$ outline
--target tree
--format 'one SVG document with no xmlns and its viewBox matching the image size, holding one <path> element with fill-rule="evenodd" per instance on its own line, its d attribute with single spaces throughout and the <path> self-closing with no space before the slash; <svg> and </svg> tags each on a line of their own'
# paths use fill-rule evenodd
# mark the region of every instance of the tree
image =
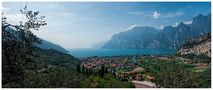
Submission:
<svg viewBox="0 0 213 90">
<path fill-rule="evenodd" d="M 37 30 L 42 26 L 46 25 L 47 24 L 45 20 L 43 19 L 46 17 L 42 16 L 38 17 L 39 12 L 34 12 L 30 10 L 27 9 L 27 6 L 26 6 L 21 10 L 21 14 L 25 15 L 27 19 L 26 18 L 26 22 L 20 22 L 20 24 L 18 25 L 14 25 L 10 24 L 6 21 L 7 19 L 2 12 L 2 79 L 3 77 L 2 81 L 3 85 L 6 84 L 10 83 L 14 83 L 22 81 L 25 71 L 27 68 L 23 67 L 29 62 L 32 61 L 32 57 L 33 53 L 32 52 L 35 48 L 34 44 L 40 42 L 36 35 L 34 35 L 31 31 L 32 29 Z"/>
<path fill-rule="evenodd" d="M 105 67 L 105 72 L 107 75 L 108 71 L 108 67 Z"/>
<path fill-rule="evenodd" d="M 79 74 L 81 71 L 80 72 L 81 67 L 80 69 L 80 64 L 79 61 L 76 67 L 76 70 Z"/>
<path fill-rule="evenodd" d="M 85 68 L 83 64 L 82 68 L 82 72 L 84 75 L 85 71 Z"/>
<path fill-rule="evenodd" d="M 101 68 L 100 72 L 100 76 L 103 77 L 105 72 L 104 65 L 102 65 Z"/>
<path fill-rule="evenodd" d="M 154 75 L 155 79 L 154 81 L 157 87 L 172 88 L 190 88 L 199 87 L 197 83 L 198 74 L 193 72 L 190 70 L 185 68 L 183 64 L 179 62 L 175 61 L 170 61 L 167 63 L 163 64 L 160 66 L 160 70 L 156 73 Z"/>
</svg>

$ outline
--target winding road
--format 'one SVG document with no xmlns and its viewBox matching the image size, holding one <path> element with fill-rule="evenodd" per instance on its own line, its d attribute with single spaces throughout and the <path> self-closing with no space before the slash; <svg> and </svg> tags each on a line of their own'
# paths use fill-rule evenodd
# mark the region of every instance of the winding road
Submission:
<svg viewBox="0 0 213 90">
<path fill-rule="evenodd" d="M 131 81 L 135 86 L 137 88 L 154 88 L 155 86 L 155 84 L 151 82 L 147 81 Z"/>
</svg>

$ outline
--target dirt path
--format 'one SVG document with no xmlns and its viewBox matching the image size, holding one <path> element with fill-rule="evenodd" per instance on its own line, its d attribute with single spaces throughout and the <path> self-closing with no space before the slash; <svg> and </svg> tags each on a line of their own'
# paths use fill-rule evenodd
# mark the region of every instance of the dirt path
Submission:
<svg viewBox="0 0 213 90">
<path fill-rule="evenodd" d="M 135 86 L 137 88 L 154 88 L 155 87 L 154 83 L 147 81 L 131 81 Z"/>
</svg>

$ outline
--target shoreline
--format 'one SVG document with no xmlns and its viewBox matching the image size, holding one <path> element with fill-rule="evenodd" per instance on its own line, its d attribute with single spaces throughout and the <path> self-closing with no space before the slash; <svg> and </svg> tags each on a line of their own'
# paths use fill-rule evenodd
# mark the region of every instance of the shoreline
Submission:
<svg viewBox="0 0 213 90">
<path fill-rule="evenodd" d="M 68 54 L 72 55 L 80 59 L 81 58 L 96 57 L 118 57 L 123 56 L 121 57 L 126 56 L 140 56 L 138 55 L 143 56 L 141 55 L 145 56 L 149 56 L 152 55 L 150 56 L 167 55 L 171 55 L 175 54 L 177 50 L 175 49 L 68 49 Z"/>
<path fill-rule="evenodd" d="M 150 54 L 138 54 L 134 55 L 121 55 L 107 56 L 95 56 L 81 57 L 75 57 L 81 60 L 84 59 L 97 58 L 118 58 L 120 57 L 125 58 L 129 58 L 127 57 L 131 58 L 135 57 L 135 58 L 139 57 L 143 57 L 143 58 L 147 57 L 148 58 L 161 57 L 165 57 L 175 55 L 173 54 L 166 54 L 162 55 Z"/>
</svg>

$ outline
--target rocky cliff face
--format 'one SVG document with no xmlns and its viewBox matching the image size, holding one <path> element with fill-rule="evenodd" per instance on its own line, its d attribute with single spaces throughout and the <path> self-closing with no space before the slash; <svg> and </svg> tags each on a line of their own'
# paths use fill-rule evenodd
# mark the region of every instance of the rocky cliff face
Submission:
<svg viewBox="0 0 213 90">
<path fill-rule="evenodd" d="M 181 23 L 176 27 L 169 26 L 164 28 L 156 37 L 150 45 L 149 47 L 154 48 L 169 48 L 174 49 L 178 48 L 187 40 L 191 38 L 197 37 L 205 34 L 211 32 L 211 16 L 210 14 L 206 16 L 200 14 L 200 15 L 197 16 L 193 18 L 192 23 L 193 24 L 187 24 Z"/>
<path fill-rule="evenodd" d="M 207 33 L 209 34 L 206 34 L 197 38 L 191 39 L 189 40 L 185 43 L 183 45 L 178 51 L 177 53 L 182 54 L 180 55 L 188 54 L 192 53 L 197 55 L 201 55 L 203 54 L 208 56 L 211 57 L 211 33 Z"/>
</svg>

